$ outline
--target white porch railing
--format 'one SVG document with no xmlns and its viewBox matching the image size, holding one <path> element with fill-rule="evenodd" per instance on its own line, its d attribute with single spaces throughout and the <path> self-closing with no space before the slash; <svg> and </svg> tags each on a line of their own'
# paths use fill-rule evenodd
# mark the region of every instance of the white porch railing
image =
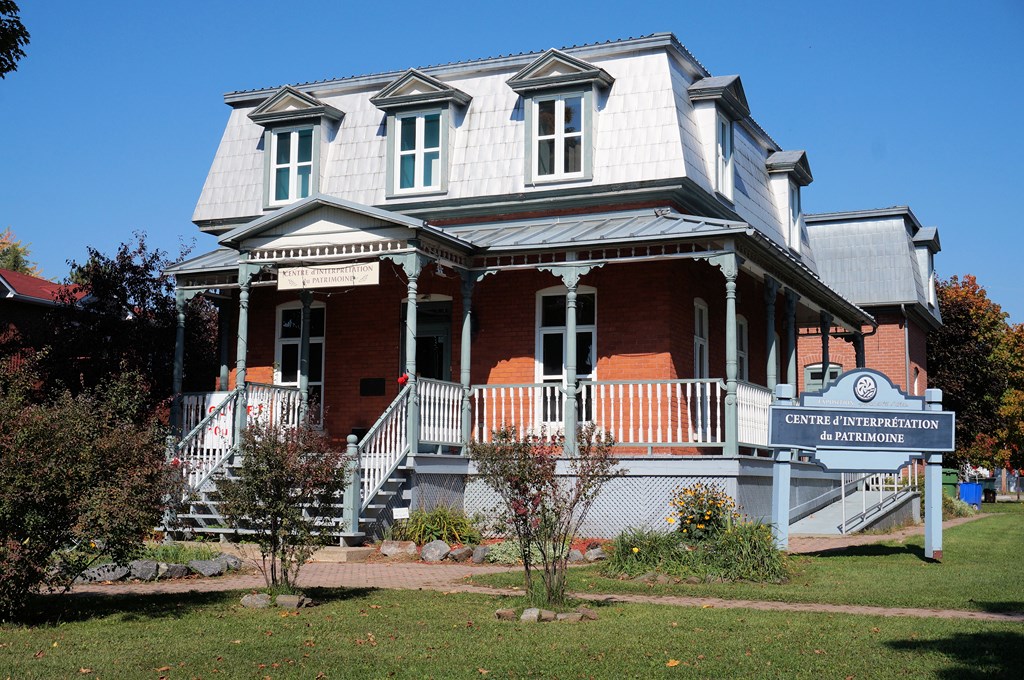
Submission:
<svg viewBox="0 0 1024 680">
<path fill-rule="evenodd" d="M 463 392 L 461 384 L 428 379 L 420 379 L 417 384 L 420 401 L 420 441 L 429 444 L 439 444 L 453 446 L 461 446 L 464 441 L 462 430 L 462 402 Z"/>
<path fill-rule="evenodd" d="M 359 445 L 361 484 L 361 511 L 366 508 L 408 452 L 407 425 L 407 417 L 410 388 L 407 384 L 392 403 L 365 435 Z"/>
<path fill-rule="evenodd" d="M 707 380 L 581 381 L 577 406 L 580 422 L 595 422 L 600 428 L 610 431 L 619 445 L 721 445 L 724 441 L 724 383 L 716 378 Z M 477 385 L 472 388 L 472 435 L 477 441 L 490 442 L 492 431 L 503 426 L 514 426 L 521 434 L 560 431 L 564 422 L 564 397 L 560 384 L 532 384 L 528 385 Z"/>
<path fill-rule="evenodd" d="M 737 388 L 737 407 L 738 437 L 740 445 L 766 448 L 768 444 L 768 436 L 769 412 L 773 397 L 772 392 L 768 388 L 744 382 L 739 382 Z"/>
</svg>

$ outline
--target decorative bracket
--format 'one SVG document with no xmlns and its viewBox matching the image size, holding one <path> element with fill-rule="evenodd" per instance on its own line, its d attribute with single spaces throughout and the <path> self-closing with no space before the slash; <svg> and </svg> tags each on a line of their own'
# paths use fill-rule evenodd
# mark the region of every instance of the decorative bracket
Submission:
<svg viewBox="0 0 1024 680">
<path fill-rule="evenodd" d="M 710 264 L 719 268 L 725 277 L 732 280 L 737 279 L 739 268 L 745 260 L 735 252 L 729 252 L 727 253 L 698 258 L 706 261 Z"/>
<path fill-rule="evenodd" d="M 595 269 L 605 266 L 603 261 L 598 263 L 579 264 L 563 263 L 540 266 L 537 270 L 549 272 L 562 280 L 564 285 L 568 288 L 576 288 L 579 284 L 580 278 Z"/>
<path fill-rule="evenodd" d="M 422 269 L 434 259 L 432 258 L 417 251 L 418 252 L 412 252 L 385 254 L 381 255 L 381 258 L 390 260 L 402 268 L 407 276 L 418 276 Z"/>
</svg>

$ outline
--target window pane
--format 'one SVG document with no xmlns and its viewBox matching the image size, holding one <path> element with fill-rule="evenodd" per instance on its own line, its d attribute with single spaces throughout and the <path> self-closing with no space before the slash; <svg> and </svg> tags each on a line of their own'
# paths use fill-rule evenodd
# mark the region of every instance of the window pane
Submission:
<svg viewBox="0 0 1024 680">
<path fill-rule="evenodd" d="M 564 173 L 573 173 L 580 172 L 582 168 L 582 147 L 580 137 L 573 137 L 564 139 Z"/>
<path fill-rule="evenodd" d="M 298 338 L 301 334 L 301 308 L 290 309 L 282 310 L 280 336 L 282 338 Z"/>
<path fill-rule="evenodd" d="M 275 188 L 275 200 L 287 200 L 289 197 L 289 193 L 290 171 L 288 167 L 285 167 L 276 169 Z"/>
<path fill-rule="evenodd" d="M 298 163 L 312 162 L 312 129 L 298 131 Z"/>
<path fill-rule="evenodd" d="M 426 187 L 436 186 L 437 182 L 439 166 L 439 153 L 438 151 L 424 153 L 423 185 Z"/>
<path fill-rule="evenodd" d="M 581 132 L 582 128 L 582 97 L 572 97 L 564 99 L 564 132 L 569 133 Z"/>
<path fill-rule="evenodd" d="M 584 325 L 591 325 L 595 323 L 595 309 L 596 303 L 594 294 L 580 294 L 577 298 L 577 310 L 576 312 L 577 324 Z"/>
<path fill-rule="evenodd" d="M 542 355 L 543 372 L 545 376 L 561 375 L 563 371 L 563 337 L 561 333 L 550 333 L 542 335 Z"/>
<path fill-rule="evenodd" d="M 538 135 L 545 136 L 553 135 L 555 131 L 555 112 L 556 100 L 540 101 L 537 106 L 538 116 Z"/>
<path fill-rule="evenodd" d="M 552 138 L 548 140 L 540 140 L 538 144 L 538 175 L 549 175 L 554 174 L 554 156 L 555 142 Z"/>
<path fill-rule="evenodd" d="M 282 133 L 277 135 L 276 134 L 277 145 L 276 164 L 280 165 L 290 163 L 291 133 Z"/>
<path fill-rule="evenodd" d="M 543 296 L 541 302 L 542 307 L 541 320 L 542 327 L 555 327 L 564 326 L 566 320 L 565 303 L 566 301 L 565 296 L 553 295 Z"/>
<path fill-rule="evenodd" d="M 400 150 L 405 151 L 410 151 L 415 149 L 416 145 L 416 117 L 411 117 L 398 120 L 401 128 L 400 133 Z"/>
<path fill-rule="evenodd" d="M 424 148 L 429 149 L 438 148 L 440 145 L 440 114 L 425 115 L 424 144 Z"/>
<path fill-rule="evenodd" d="M 281 380 L 284 383 L 296 383 L 298 379 L 298 363 L 299 349 L 297 343 L 290 343 L 281 345 L 281 364 L 280 368 Z"/>
<path fill-rule="evenodd" d="M 325 334 L 325 308 L 321 307 L 316 308 L 311 308 L 310 337 L 323 337 Z"/>
<path fill-rule="evenodd" d="M 403 189 L 414 187 L 415 171 L 415 154 L 401 155 L 400 162 L 400 180 L 399 187 Z"/>
<path fill-rule="evenodd" d="M 309 367 L 309 372 L 308 379 L 312 382 L 321 382 L 323 377 L 323 344 L 320 342 L 310 342 Z"/>
<path fill-rule="evenodd" d="M 593 372 L 593 343 L 594 337 L 592 331 L 585 331 L 587 332 L 577 333 L 577 376 L 581 378 L 589 377 Z"/>
<path fill-rule="evenodd" d="M 302 198 L 310 195 L 310 180 L 311 166 L 307 166 L 298 167 L 297 171 L 298 189 L 298 194 L 296 198 Z"/>
</svg>

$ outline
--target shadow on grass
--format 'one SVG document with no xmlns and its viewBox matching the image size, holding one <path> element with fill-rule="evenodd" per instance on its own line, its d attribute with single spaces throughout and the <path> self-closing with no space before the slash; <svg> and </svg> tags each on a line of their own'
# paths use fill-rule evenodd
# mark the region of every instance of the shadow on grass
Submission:
<svg viewBox="0 0 1024 680">
<path fill-rule="evenodd" d="M 883 557 L 895 555 L 912 555 L 927 563 L 936 561 L 926 557 L 923 546 L 912 544 L 869 544 L 867 545 L 845 547 L 800 554 L 803 556 L 824 558 L 843 557 Z"/>
<path fill-rule="evenodd" d="M 928 640 L 901 640 L 885 643 L 893 649 L 914 654 L 927 653 L 944 655 L 949 659 L 950 665 L 936 672 L 936 677 L 952 680 L 961 680 L 965 678 L 1020 678 L 1024 660 L 1024 632 L 1001 632 L 955 634 L 944 638 Z"/>
<path fill-rule="evenodd" d="M 34 597 L 16 623 L 31 626 L 42 626 L 116 616 L 125 622 L 151 619 L 180 618 L 207 607 L 222 608 L 239 605 L 239 599 L 250 590 L 231 591 L 135 594 L 76 593 L 41 595 Z M 375 588 L 311 588 L 303 591 L 316 604 L 362 598 L 375 592 Z"/>
<path fill-rule="evenodd" d="M 971 602 L 973 602 L 983 611 L 991 613 L 1018 614 L 1024 614 L 1024 602 L 1020 601 L 1003 601 L 999 602 L 981 601 L 977 601 L 972 599 Z M 1022 668 L 1022 674 L 1024 674 L 1024 668 Z"/>
</svg>

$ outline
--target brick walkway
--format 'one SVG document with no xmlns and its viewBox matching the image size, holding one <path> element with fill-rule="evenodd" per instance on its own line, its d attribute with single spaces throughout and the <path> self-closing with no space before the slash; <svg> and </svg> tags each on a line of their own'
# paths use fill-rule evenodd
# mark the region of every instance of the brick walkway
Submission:
<svg viewBox="0 0 1024 680">
<path fill-rule="evenodd" d="M 476 575 L 513 571 L 519 567 L 459 564 L 427 564 L 420 562 L 395 563 L 379 562 L 312 562 L 303 567 L 299 583 L 308 587 L 376 588 L 406 590 L 430 590 L 487 594 L 518 594 L 515 590 L 490 588 L 468 584 L 465 580 Z M 1024 614 L 1001 614 L 956 610 L 922 609 L 777 602 L 677 596 L 615 595 L 576 593 L 575 597 L 592 601 L 648 603 L 692 607 L 740 608 L 779 611 L 841 613 L 887 616 L 953 618 L 1024 623 Z M 82 585 L 75 588 L 74 593 L 129 594 L 153 594 L 258 589 L 264 586 L 262 575 L 244 574 L 206 579 L 187 579 L 149 583 L 118 583 L 106 585 Z M 791 541 L 791 553 L 803 553 L 835 550 L 889 540 L 900 540 L 923 531 L 922 527 L 912 527 L 887 534 L 857 535 L 846 537 L 794 537 Z M 943 522 L 943 528 L 955 526 L 982 517 L 982 515 Z"/>
</svg>

